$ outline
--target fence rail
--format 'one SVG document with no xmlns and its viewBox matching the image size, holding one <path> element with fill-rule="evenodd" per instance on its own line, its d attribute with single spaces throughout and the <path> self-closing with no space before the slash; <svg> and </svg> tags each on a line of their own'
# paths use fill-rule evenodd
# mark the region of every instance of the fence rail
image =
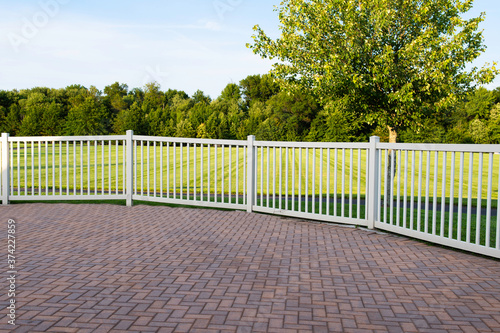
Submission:
<svg viewBox="0 0 500 333">
<path fill-rule="evenodd" d="M 126 135 L 79 137 L 11 137 L 3 133 L 0 148 L 0 198 L 4 204 L 14 201 L 53 200 L 126 200 L 129 206 L 136 200 L 221 208 L 237 209 L 363 226 L 385 230 L 452 247 L 500 258 L 500 216 L 497 211 L 500 204 L 500 145 L 464 145 L 396 144 L 380 143 L 378 137 L 372 137 L 370 143 L 317 143 L 256 141 L 252 135 L 246 141 L 173 138 L 134 136 L 131 130 Z"/>
</svg>

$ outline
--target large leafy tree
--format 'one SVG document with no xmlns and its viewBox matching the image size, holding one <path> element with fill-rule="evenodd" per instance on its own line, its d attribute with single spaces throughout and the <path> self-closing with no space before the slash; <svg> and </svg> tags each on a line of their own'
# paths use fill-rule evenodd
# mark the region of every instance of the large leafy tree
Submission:
<svg viewBox="0 0 500 333">
<path fill-rule="evenodd" d="M 75 99 L 76 100 L 81 101 L 75 103 L 73 107 L 69 110 L 66 125 L 66 131 L 67 135 L 75 135 L 79 136 L 86 135 L 103 135 L 109 133 L 111 117 L 109 111 L 101 100 L 101 92 L 95 87 L 91 86 L 87 92 L 82 91 L 83 95 Z"/>
<path fill-rule="evenodd" d="M 104 90 L 105 96 L 106 94 L 105 100 L 111 108 L 112 112 L 116 115 L 120 113 L 121 111 L 126 110 L 130 106 L 126 98 L 128 93 L 128 87 L 126 84 L 122 84 L 115 82 L 114 84 L 105 87 Z"/>
<path fill-rule="evenodd" d="M 251 75 L 244 79 L 240 81 L 240 86 L 247 106 L 250 106 L 251 102 L 258 101 L 265 102 L 278 93 L 280 89 L 278 83 L 273 79 L 271 75 L 266 74 L 264 75 Z"/>
<path fill-rule="evenodd" d="M 482 32 L 478 30 L 479 24 L 484 18 L 484 13 L 475 18 L 463 19 L 462 15 L 472 8 L 473 0 L 283 0 L 277 9 L 281 25 L 281 36 L 273 41 L 259 26 L 255 27 L 254 43 L 248 45 L 255 53 L 267 58 L 279 59 L 271 73 L 280 80 L 283 88 L 289 91 L 310 89 L 323 104 L 339 100 L 362 119 L 387 127 L 390 133 L 390 142 L 396 142 L 397 133 L 409 127 L 418 127 L 428 118 L 445 109 L 476 86 L 490 82 L 500 72 L 493 66 L 487 65 L 480 69 L 467 66 L 485 50 Z"/>
</svg>

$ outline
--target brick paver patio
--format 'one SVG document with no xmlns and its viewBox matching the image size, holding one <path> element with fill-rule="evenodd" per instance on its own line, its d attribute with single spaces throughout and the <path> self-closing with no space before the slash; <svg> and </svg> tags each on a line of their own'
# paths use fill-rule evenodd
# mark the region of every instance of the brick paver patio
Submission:
<svg viewBox="0 0 500 333">
<path fill-rule="evenodd" d="M 15 327 L 7 324 L 7 281 L 1 284 L 2 317 L 0 327 L 1 332 L 124 332 L 432 332 L 500 332 L 500 261 L 428 245 L 402 237 L 353 228 L 243 212 L 143 206 L 126 207 L 111 205 L 24 204 L 0 207 L 5 269 L 7 253 L 7 218 L 15 219 L 17 226 L 17 318 Z"/>
</svg>

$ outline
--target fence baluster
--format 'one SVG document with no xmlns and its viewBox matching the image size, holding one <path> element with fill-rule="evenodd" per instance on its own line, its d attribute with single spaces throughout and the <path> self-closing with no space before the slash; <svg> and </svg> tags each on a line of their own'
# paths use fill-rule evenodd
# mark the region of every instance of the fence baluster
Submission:
<svg viewBox="0 0 500 333">
<path fill-rule="evenodd" d="M 196 201 L 197 199 L 197 172 L 196 174 L 197 166 L 197 144 L 193 144 L 193 200 Z"/>
<path fill-rule="evenodd" d="M 276 147 L 273 147 L 273 203 L 272 205 L 273 209 L 276 209 Z"/>
<path fill-rule="evenodd" d="M 268 209 L 270 206 L 270 152 L 269 145 L 266 150 L 267 155 L 266 164 L 266 170 L 267 168 L 266 175 L 266 201 L 267 199 L 266 205 Z"/>
<path fill-rule="evenodd" d="M 438 162 L 439 152 L 435 150 L 434 155 L 434 179 L 433 200 L 433 217 L 432 234 L 436 236 L 437 226 L 437 200 L 438 180 Z"/>
<path fill-rule="evenodd" d="M 352 193 L 354 189 L 353 187 L 353 183 L 354 165 L 354 150 L 350 148 L 349 153 L 349 218 L 352 218 L 352 208 L 353 210 L 352 203 Z"/>
<path fill-rule="evenodd" d="M 316 150 L 314 147 L 312 150 L 312 177 L 311 191 L 310 189 L 311 197 L 311 213 L 315 214 L 315 200 L 316 174 Z M 310 210 L 306 210 L 307 213 Z"/>
<path fill-rule="evenodd" d="M 154 158 L 153 165 L 153 197 L 156 198 L 157 196 L 157 142 L 155 141 L 153 141 L 153 154 Z"/>
<path fill-rule="evenodd" d="M 282 208 L 282 189 L 283 183 L 282 185 L 283 171 L 283 155 L 282 147 L 279 147 L 279 204 L 278 208 L 281 212 Z"/>
<path fill-rule="evenodd" d="M 166 145 L 167 164 L 167 182 L 166 193 L 167 199 L 170 198 L 170 142 L 167 142 Z"/>
<path fill-rule="evenodd" d="M 27 165 L 27 161 L 28 145 L 28 141 L 24 141 L 24 149 L 23 153 L 24 159 L 24 195 L 28 196 L 28 184 L 27 179 L 28 181 Z"/>
<path fill-rule="evenodd" d="M 35 142 L 33 141 L 31 141 L 32 152 L 31 155 L 31 159 L 32 167 L 31 165 L 32 171 L 31 169 L 32 181 L 32 190 L 31 192 L 32 196 L 35 196 L 35 169 L 34 164 L 35 146 Z M 76 183 L 75 181 L 75 185 L 76 187 Z"/>
<path fill-rule="evenodd" d="M 225 146 L 223 145 L 221 145 L 221 169 L 221 202 L 224 203 L 225 184 Z"/>
<path fill-rule="evenodd" d="M 481 226 L 482 204 L 482 188 L 483 174 L 482 176 L 483 170 L 483 153 L 479 153 L 478 177 L 477 203 L 476 214 L 476 245 L 480 245 L 480 235 L 482 224 Z"/>
<path fill-rule="evenodd" d="M 345 149 L 342 149 L 342 174 L 341 201 L 341 217 L 345 217 L 345 162 L 346 164 L 345 157 Z"/>
<path fill-rule="evenodd" d="M 214 190 L 214 202 L 217 203 L 218 201 L 218 186 L 217 188 L 218 182 L 218 146 L 216 143 L 214 146 Z"/>
<path fill-rule="evenodd" d="M 299 176 L 298 174 L 299 180 L 299 185 L 298 200 L 297 211 L 301 211 L 302 193 L 302 160 L 303 162 L 302 155 L 302 148 L 299 148 L 299 162 L 298 160 L 299 166 Z"/>
<path fill-rule="evenodd" d="M 464 153 L 463 151 L 460 155 L 460 161 L 459 182 L 459 196 L 458 201 L 457 218 L 458 222 L 457 227 L 457 240 L 461 241 L 462 239 L 462 215 L 463 187 L 464 165 Z M 500 177 L 499 180 L 500 182 Z"/>
<path fill-rule="evenodd" d="M 331 149 L 327 147 L 327 179 L 326 184 L 327 188 L 326 199 L 326 215 L 335 215 L 330 213 L 330 198 L 331 178 Z"/>
<path fill-rule="evenodd" d="M 493 153 L 489 153 L 488 174 L 487 200 L 486 221 L 486 227 L 485 246 L 489 247 L 490 245 L 491 231 L 491 221 L 492 191 L 492 187 L 493 165 Z"/>
<path fill-rule="evenodd" d="M 401 198 L 401 182 L 402 177 L 401 172 L 401 157 L 402 153 L 401 149 L 396 151 L 397 165 L 397 173 L 396 178 L 397 176 L 397 191 L 396 214 L 396 218 L 395 225 L 400 226 L 401 226 L 400 212 Z"/>
<path fill-rule="evenodd" d="M 206 158 L 203 160 L 206 161 L 206 185 L 205 189 L 206 189 L 207 202 L 210 202 L 210 145 L 206 145 Z"/>
<path fill-rule="evenodd" d="M 416 155 L 415 150 L 412 150 L 412 156 L 411 163 L 412 167 L 411 174 L 411 192 L 410 197 L 411 195 L 410 203 L 411 201 L 410 212 L 410 229 L 414 231 L 414 208 L 415 200 L 414 196 L 415 182 L 415 171 Z"/>
<path fill-rule="evenodd" d="M 238 145 L 237 147 L 236 145 L 236 167 L 235 165 L 236 172 L 235 197 L 235 201 L 234 203 L 238 204 L 239 202 L 239 177 L 240 159 L 240 150 L 242 147 Z"/>
<path fill-rule="evenodd" d="M 443 158 L 442 179 L 442 186 L 441 211 L 440 232 L 440 237 L 444 237 L 445 222 L 446 208 L 446 187 L 447 165 L 447 153 L 443 151 Z"/>
<path fill-rule="evenodd" d="M 203 163 L 204 159 L 203 156 L 204 146 L 202 143 L 200 146 L 200 201 L 203 201 L 203 190 L 204 186 L 203 169 Z"/>
<path fill-rule="evenodd" d="M 361 149 L 356 150 L 358 154 L 357 171 L 357 211 L 356 218 L 359 219 L 361 218 L 361 169 Z M 365 202 L 365 207 L 366 205 L 366 200 Z M 366 194 L 368 193 L 367 191 Z"/>
<path fill-rule="evenodd" d="M 173 198 L 176 199 L 177 199 L 177 147 L 176 142 L 173 142 L 173 166 Z"/>
<path fill-rule="evenodd" d="M 323 215 L 323 178 L 324 178 L 323 174 L 324 154 L 324 149 L 321 148 L 320 151 L 320 165 L 319 182 L 320 180 L 319 189 L 319 209 L 318 214 Z"/>
<path fill-rule="evenodd" d="M 233 203 L 232 179 L 233 174 L 232 173 L 232 152 L 233 146 L 231 145 L 229 145 L 229 167 L 228 165 L 229 170 L 229 174 L 228 178 L 229 182 L 228 187 L 228 203 Z"/>
<path fill-rule="evenodd" d="M 394 186 L 395 170 L 394 170 L 396 166 L 395 164 L 396 154 L 397 154 L 394 150 L 390 150 L 390 164 L 391 162 L 390 171 L 390 178 L 388 181 L 388 183 L 390 187 L 390 198 L 389 196 L 390 204 L 390 216 L 389 220 L 390 220 L 389 224 L 394 225 L 394 221 L 393 217 L 394 213 Z"/>
<path fill-rule="evenodd" d="M 496 209 L 497 215 L 497 223 L 495 231 L 496 233 L 496 249 L 499 250 L 500 250 L 500 212 L 499 214 L 500 206 L 500 160 L 499 162 L 498 180 L 497 195 L 497 211 Z"/>
<path fill-rule="evenodd" d="M 296 164 L 295 160 L 296 154 L 296 149 L 294 148 L 292 148 L 292 211 L 295 211 L 295 200 L 296 184 L 295 179 L 296 181 Z"/>
<path fill-rule="evenodd" d="M 455 152 L 452 152 L 451 163 L 450 187 L 450 208 L 449 212 L 448 231 L 448 238 L 452 239 L 453 237 L 453 233 L 454 203 L 454 199 L 455 191 L 454 193 L 455 179 L 455 156 L 456 158 Z"/>
<path fill-rule="evenodd" d="M 473 167 L 474 153 L 470 152 L 472 153 L 469 153 L 469 168 L 468 187 L 468 191 L 467 212 L 467 217 L 466 238 L 466 242 L 469 243 L 471 242 L 471 222 L 472 200 L 472 193 L 473 171 Z"/>
<path fill-rule="evenodd" d="M 180 188 L 180 199 L 183 200 L 184 198 L 184 157 L 183 159 L 184 153 L 184 145 L 181 143 L 179 143 L 180 151 L 180 163 L 179 161 L 180 167 L 180 180 L 179 184 Z"/>
</svg>

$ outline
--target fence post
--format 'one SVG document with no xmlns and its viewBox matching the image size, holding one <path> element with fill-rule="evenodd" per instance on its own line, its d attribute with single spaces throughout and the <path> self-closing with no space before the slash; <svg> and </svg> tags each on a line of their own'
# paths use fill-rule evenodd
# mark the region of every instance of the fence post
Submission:
<svg viewBox="0 0 500 333">
<path fill-rule="evenodd" d="M 248 136 L 247 151 L 247 194 L 246 192 L 247 198 L 247 212 L 252 212 L 254 203 L 255 176 L 255 168 L 254 170 L 255 162 L 255 151 L 254 147 L 255 137 L 256 136 L 250 135 Z"/>
<path fill-rule="evenodd" d="M 133 177 L 134 179 L 133 168 L 134 163 L 133 148 L 133 130 L 127 130 L 126 135 L 126 205 L 130 207 L 133 205 L 133 188 L 134 184 Z"/>
<path fill-rule="evenodd" d="M 10 183 L 9 185 L 10 175 L 9 152 L 9 140 L 8 142 L 9 134 L 7 133 L 2 133 L 1 140 L 1 166 L 0 164 L 2 178 L 1 181 L 1 199 L 3 205 L 8 205 L 9 201 Z"/>
<path fill-rule="evenodd" d="M 369 186 L 369 190 L 367 194 L 368 226 L 369 229 L 375 229 L 375 221 L 378 214 L 379 204 L 377 200 L 379 192 L 378 185 L 379 163 L 379 155 L 377 149 L 377 145 L 380 141 L 380 137 L 374 136 L 370 137 L 369 160 L 369 173 L 368 178 Z"/>
</svg>

